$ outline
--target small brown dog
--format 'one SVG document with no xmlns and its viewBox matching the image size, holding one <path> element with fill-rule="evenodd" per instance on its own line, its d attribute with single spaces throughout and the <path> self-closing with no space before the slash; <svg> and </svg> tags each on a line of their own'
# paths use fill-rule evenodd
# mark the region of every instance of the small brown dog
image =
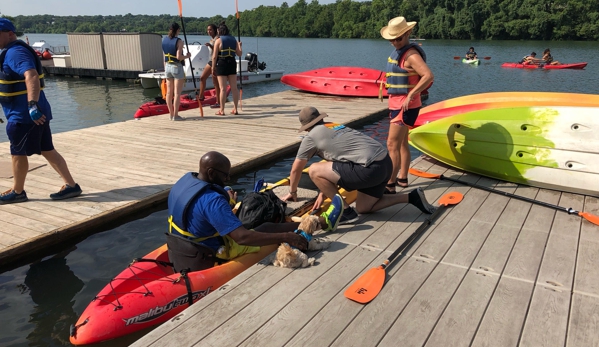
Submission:
<svg viewBox="0 0 599 347">
<path fill-rule="evenodd" d="M 275 266 L 290 268 L 308 267 L 314 264 L 315 258 L 310 258 L 304 253 L 297 249 L 293 248 L 288 243 L 282 243 L 278 249 L 273 264 Z M 302 219 L 297 229 L 304 232 L 311 237 L 315 231 L 321 229 L 321 227 L 317 216 L 311 215 Z M 308 250 L 320 250 L 328 248 L 330 241 L 319 238 L 313 238 L 309 241 Z"/>
</svg>

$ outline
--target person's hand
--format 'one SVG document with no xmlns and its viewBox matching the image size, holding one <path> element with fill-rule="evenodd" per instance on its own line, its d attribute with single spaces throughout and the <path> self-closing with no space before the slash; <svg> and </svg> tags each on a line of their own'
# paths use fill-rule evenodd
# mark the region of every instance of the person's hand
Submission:
<svg viewBox="0 0 599 347">
<path fill-rule="evenodd" d="M 323 194 L 319 194 L 315 201 L 315 202 L 312 208 L 312 211 L 319 210 L 321 207 L 324 201 L 324 196 Z"/>
<path fill-rule="evenodd" d="M 307 251 L 308 249 L 308 243 L 307 239 L 299 234 L 297 234 L 293 232 L 288 232 L 289 240 L 286 242 L 291 246 L 296 248 L 302 251 Z"/>
<path fill-rule="evenodd" d="M 410 102 L 411 102 L 413 98 L 409 93 L 401 106 L 404 113 L 405 112 L 408 110 Z"/>
<path fill-rule="evenodd" d="M 190 58 L 191 57 L 191 53 L 189 52 L 187 52 L 186 57 L 186 58 Z"/>
<path fill-rule="evenodd" d="M 297 202 L 297 192 L 293 193 L 289 193 L 281 199 L 283 200 L 281 201 L 290 201 Z"/>
<path fill-rule="evenodd" d="M 45 123 L 46 118 L 38 108 L 36 103 L 30 106 L 29 107 L 29 113 L 30 117 L 36 125 L 41 125 Z"/>
</svg>

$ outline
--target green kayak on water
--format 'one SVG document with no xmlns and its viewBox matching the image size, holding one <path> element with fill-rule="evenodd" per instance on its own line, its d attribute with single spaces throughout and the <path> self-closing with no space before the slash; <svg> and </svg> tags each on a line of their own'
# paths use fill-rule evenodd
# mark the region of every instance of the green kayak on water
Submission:
<svg viewBox="0 0 599 347">
<path fill-rule="evenodd" d="M 469 60 L 464 58 L 462 60 L 463 63 L 474 65 L 478 65 L 480 64 L 480 60 L 478 59 L 473 59 Z"/>
</svg>

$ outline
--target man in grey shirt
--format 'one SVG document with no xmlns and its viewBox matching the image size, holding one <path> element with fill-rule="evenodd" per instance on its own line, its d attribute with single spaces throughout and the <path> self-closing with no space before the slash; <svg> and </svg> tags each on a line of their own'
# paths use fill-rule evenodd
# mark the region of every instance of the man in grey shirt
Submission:
<svg viewBox="0 0 599 347">
<path fill-rule="evenodd" d="M 384 194 L 386 185 L 392 173 L 392 162 L 385 147 L 374 139 L 360 132 L 342 125 L 337 125 L 323 122 L 323 118 L 327 117 L 327 113 L 320 113 L 315 107 L 305 107 L 300 112 L 299 119 L 302 126 L 298 132 L 308 131 L 301 144 L 292 167 L 290 175 L 290 190 L 288 195 L 283 198 L 284 201 L 297 199 L 297 189 L 300 177 L 309 159 L 316 155 L 327 161 L 311 164 L 309 172 L 310 178 L 321 191 L 313 208 L 318 209 L 326 196 L 332 199 L 338 192 L 338 185 L 348 191 L 357 190 L 356 209 L 358 213 L 370 213 L 400 203 L 411 203 L 427 214 L 434 212 L 435 208 L 427 202 L 423 191 L 420 187 L 407 194 Z M 346 224 L 356 222 L 359 215 L 344 201 L 344 210 L 339 224 Z"/>
</svg>

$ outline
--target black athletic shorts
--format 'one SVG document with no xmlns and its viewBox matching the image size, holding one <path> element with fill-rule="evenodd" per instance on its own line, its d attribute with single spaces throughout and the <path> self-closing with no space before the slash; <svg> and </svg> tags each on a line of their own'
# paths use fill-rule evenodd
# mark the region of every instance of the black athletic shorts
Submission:
<svg viewBox="0 0 599 347">
<path fill-rule="evenodd" d="M 392 174 L 393 164 L 388 154 L 383 160 L 377 161 L 372 163 L 367 167 L 350 162 L 333 162 L 332 168 L 340 177 L 338 185 L 348 191 L 355 190 L 376 198 L 381 198 L 384 193 L 386 185 Z"/>
<path fill-rule="evenodd" d="M 402 114 L 402 122 L 396 121 L 393 120 L 398 116 L 401 111 L 402 110 L 390 110 L 389 114 L 389 118 L 390 118 L 392 123 L 401 126 L 406 125 L 410 127 L 413 127 L 419 115 L 420 107 L 417 108 L 409 109 Z"/>
<path fill-rule="evenodd" d="M 216 63 L 216 71 L 218 76 L 223 76 L 236 75 L 237 73 L 236 66 L 236 62 L 235 58 L 231 57 L 226 57 L 228 58 L 219 58 Z"/>
</svg>

